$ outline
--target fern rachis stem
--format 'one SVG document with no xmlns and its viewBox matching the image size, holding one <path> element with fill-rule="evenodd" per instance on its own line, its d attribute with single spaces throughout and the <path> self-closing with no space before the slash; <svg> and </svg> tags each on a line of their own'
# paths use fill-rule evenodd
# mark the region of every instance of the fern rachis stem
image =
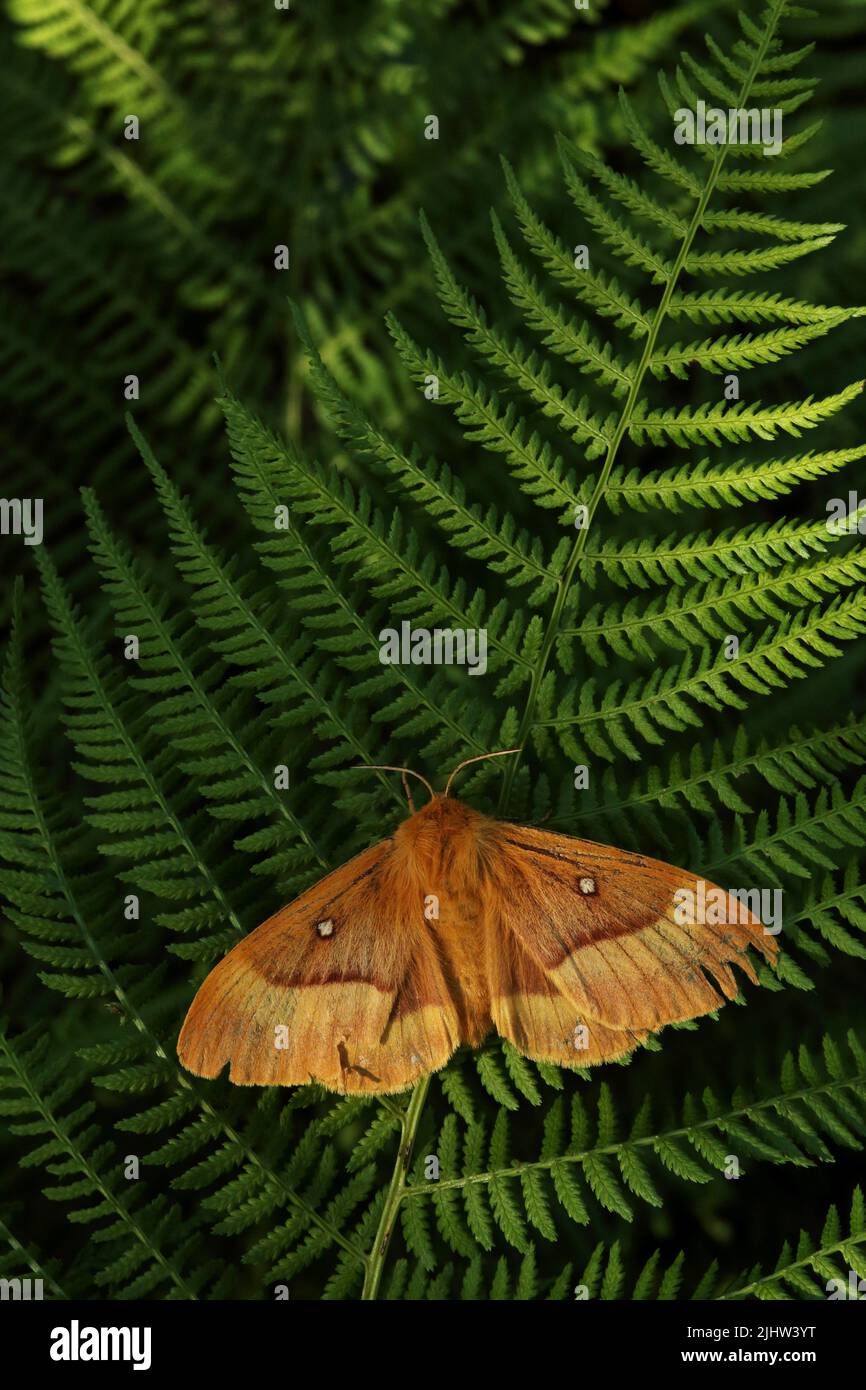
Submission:
<svg viewBox="0 0 866 1390">
<path fill-rule="evenodd" d="M 413 1090 L 408 1104 L 401 1118 L 400 1140 L 391 1179 L 382 1212 L 366 1267 L 362 1299 L 367 1301 L 376 1299 L 401 1200 L 405 1194 L 407 1176 L 419 1124 L 430 1082 L 429 1074 L 418 1082 Z"/>
</svg>

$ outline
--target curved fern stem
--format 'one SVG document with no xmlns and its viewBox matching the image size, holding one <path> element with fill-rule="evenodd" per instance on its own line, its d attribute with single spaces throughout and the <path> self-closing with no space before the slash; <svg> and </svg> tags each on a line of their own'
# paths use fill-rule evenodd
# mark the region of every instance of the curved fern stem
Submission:
<svg viewBox="0 0 866 1390">
<path fill-rule="evenodd" d="M 431 1078 L 426 1075 L 413 1089 L 409 1103 L 402 1115 L 400 1141 L 392 1175 L 373 1244 L 368 1257 L 361 1300 L 374 1300 L 377 1295 L 400 1202 L 406 1190 L 406 1180 L 419 1124 Z"/>
<path fill-rule="evenodd" d="M 721 146 L 711 167 L 668 278 L 625 403 L 588 505 L 586 519 L 576 538 L 571 555 L 559 582 L 557 594 L 537 660 L 524 710 L 514 742 L 522 750 L 532 729 L 538 697 L 559 631 L 564 609 L 584 551 L 594 515 L 603 497 L 622 440 L 627 431 L 672 298 L 723 167 L 728 146 Z M 759 44 L 756 48 L 750 69 L 743 81 L 737 105 L 744 107 L 767 50 L 785 5 L 785 0 L 774 0 Z M 509 762 L 505 771 L 499 801 L 500 814 L 506 810 L 520 759 L 520 753 Z"/>
</svg>

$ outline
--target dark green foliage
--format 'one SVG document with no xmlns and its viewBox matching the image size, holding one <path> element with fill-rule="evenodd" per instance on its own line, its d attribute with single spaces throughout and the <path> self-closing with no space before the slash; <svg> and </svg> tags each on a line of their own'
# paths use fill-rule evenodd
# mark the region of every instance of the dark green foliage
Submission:
<svg viewBox="0 0 866 1390">
<path fill-rule="evenodd" d="M 51 503 L 47 515 L 55 543 L 77 524 L 77 486 L 105 487 L 136 513 L 136 526 L 155 524 L 155 509 L 140 482 L 123 416 L 125 376 L 140 377 L 140 415 L 158 452 L 186 441 L 174 477 L 199 488 L 213 527 L 231 535 L 239 523 L 212 466 L 220 432 L 213 353 L 245 401 L 297 437 L 317 431 L 305 403 L 302 356 L 289 326 L 288 293 L 305 305 L 330 368 L 382 416 L 404 416 L 417 402 L 385 348 L 384 309 L 400 304 L 425 331 L 435 323 L 424 288 L 426 270 L 416 237 L 416 210 L 428 193 L 465 219 L 463 243 L 479 278 L 488 281 L 485 212 L 497 189 L 496 150 L 514 148 L 533 185 L 547 177 L 556 129 L 592 139 L 599 105 L 612 102 L 618 82 L 633 82 L 712 8 L 707 0 L 680 0 L 661 13 L 598 24 L 608 4 L 594 0 L 592 13 L 575 11 L 573 0 L 513 0 L 493 6 L 480 0 L 295 0 L 285 9 L 246 0 L 138 0 L 4 0 L 0 22 L 0 107 L 6 134 L 0 183 L 0 237 L 6 274 L 2 298 L 3 455 Z M 440 140 L 424 139 L 428 112 L 440 118 Z M 289 247 L 290 271 L 275 270 L 277 246 Z M 537 81 L 538 55 L 547 56 L 548 82 Z M 130 115 L 139 120 L 138 138 L 126 139 Z M 80 564 L 79 548 L 69 545 L 70 562 Z"/>
<path fill-rule="evenodd" d="M 847 496 L 865 451 L 857 354 L 863 312 L 845 275 L 844 180 L 824 180 L 828 135 L 803 111 L 845 6 L 813 19 L 780 0 L 738 20 L 723 6 L 704 49 L 691 42 L 708 5 L 675 4 L 647 19 L 578 18 L 567 1 L 301 6 L 286 24 L 258 8 L 12 0 L 4 57 L 19 99 L 0 212 L 22 327 L 8 339 L 11 456 L 55 516 L 12 601 L 0 710 L 0 882 L 3 962 L 1 1274 L 41 1277 L 51 1297 L 268 1298 L 284 1283 L 294 1298 L 485 1299 L 826 1297 L 827 1281 L 865 1272 L 860 1192 L 847 1223 L 823 1213 L 848 1198 L 866 1134 L 866 1041 L 858 973 L 866 950 L 866 728 L 854 702 L 866 629 L 861 536 L 827 529 L 826 498 Z M 398 779 L 364 764 L 408 763 L 439 785 L 458 760 L 517 744 L 523 755 L 467 771 L 459 793 L 481 809 L 663 856 L 717 882 L 784 890 L 780 965 L 717 1017 L 665 1030 L 625 1065 L 590 1074 L 532 1062 L 493 1037 L 408 1095 L 365 1100 L 201 1082 L 179 1068 L 174 1047 L 185 1009 L 211 962 L 284 902 L 399 822 L 406 810 Z M 755 163 L 754 150 L 672 144 L 670 110 L 721 96 L 781 104 L 787 138 L 777 162 Z M 382 664 L 379 632 L 401 623 L 487 630 L 488 671 Z M 122 426 L 119 380 L 139 370 L 148 389 Z M 431 110 L 460 128 L 424 147 L 423 121 Z M 284 282 L 270 266 L 281 241 L 296 257 Z M 642 76 L 657 56 L 667 64 L 659 98 Z M 143 129 L 128 151 L 117 130 L 131 112 Z M 62 482 L 48 476 L 62 439 L 69 459 Z M 742 400 L 723 397 L 728 374 L 739 374 Z"/>
</svg>

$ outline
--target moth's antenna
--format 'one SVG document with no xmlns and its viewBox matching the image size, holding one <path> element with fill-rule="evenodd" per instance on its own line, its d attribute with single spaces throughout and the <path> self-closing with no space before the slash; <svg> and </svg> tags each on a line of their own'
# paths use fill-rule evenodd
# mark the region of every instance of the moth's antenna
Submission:
<svg viewBox="0 0 866 1390">
<path fill-rule="evenodd" d="M 413 776 L 422 782 L 428 790 L 432 799 L 436 795 L 430 783 L 420 774 L 410 768 L 388 765 L 356 765 L 346 770 L 389 770 Z"/>
<path fill-rule="evenodd" d="M 451 773 L 448 779 L 443 795 L 447 797 L 451 783 L 457 774 L 464 768 L 473 763 L 495 757 L 519 753 L 523 750 L 517 748 L 506 750 L 502 750 L 475 756 L 460 763 Z"/>
</svg>

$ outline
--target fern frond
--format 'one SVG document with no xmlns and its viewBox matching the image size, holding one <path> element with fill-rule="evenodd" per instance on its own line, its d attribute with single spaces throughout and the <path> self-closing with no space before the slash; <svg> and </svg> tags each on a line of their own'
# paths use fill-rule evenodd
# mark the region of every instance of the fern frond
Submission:
<svg viewBox="0 0 866 1390">
<path fill-rule="evenodd" d="M 656 808 L 672 808 L 683 804 L 710 817 L 716 815 L 719 807 L 743 813 L 752 810 L 740 779 L 755 774 L 777 791 L 790 794 L 826 783 L 846 767 L 859 767 L 866 749 L 866 729 L 852 716 L 847 723 L 805 731 L 795 725 L 776 741 L 760 740 L 753 744 L 741 724 L 728 747 L 717 740 L 706 750 L 694 742 L 685 755 L 675 754 L 663 769 L 652 766 L 635 779 L 628 792 L 622 793 L 614 769 L 604 768 L 599 793 L 585 798 L 590 804 L 573 809 L 559 818 L 578 826 L 585 820 L 608 816 L 613 821 L 646 808 L 657 814 Z"/>
<path fill-rule="evenodd" d="M 197 909 L 193 914 L 183 908 L 161 915 L 159 920 L 182 931 L 216 928 L 207 938 L 198 941 L 193 949 L 214 953 L 242 935 L 243 927 L 224 890 L 204 845 L 212 836 L 202 835 L 200 822 L 193 832 L 177 804 L 189 796 L 179 789 L 166 752 L 148 756 L 147 719 L 140 705 L 131 700 L 105 657 L 98 656 L 49 558 L 40 550 L 37 559 L 43 581 L 46 605 L 57 630 L 57 655 L 68 680 L 66 700 L 70 735 L 82 761 L 78 769 L 93 782 L 106 782 L 122 790 L 105 792 L 90 800 L 92 823 L 111 837 L 104 844 L 106 853 L 122 855 L 131 861 L 124 874 L 128 884 Z"/>
<path fill-rule="evenodd" d="M 713 374 L 734 372 L 758 365 L 777 361 L 838 326 L 849 314 L 835 318 L 829 317 L 810 324 L 799 325 L 758 334 L 742 334 L 723 336 L 685 344 L 678 342 L 654 353 L 649 364 L 651 372 L 660 379 L 667 373 L 680 379 L 688 379 L 688 368 L 696 366 Z"/>
<path fill-rule="evenodd" d="M 500 520 L 494 507 L 483 509 L 466 501 L 465 489 L 446 466 L 420 460 L 416 452 L 407 455 L 383 433 L 362 416 L 340 390 L 331 374 L 327 371 L 306 330 L 301 331 L 311 359 L 311 382 L 340 434 L 359 449 L 381 463 L 402 482 L 405 494 L 425 508 L 455 545 L 474 558 L 485 561 L 492 571 L 504 575 L 509 585 L 533 585 L 528 601 L 535 607 L 545 600 L 555 587 L 563 553 L 561 545 L 550 559 L 543 555 L 540 542 L 525 531 L 517 531 L 509 516 Z"/>
<path fill-rule="evenodd" d="M 804 791 L 795 794 L 792 805 L 781 797 L 774 817 L 767 809 L 759 812 L 749 833 L 742 819 L 737 816 L 727 848 L 717 834 L 712 837 L 715 843 L 706 869 L 727 872 L 727 864 L 737 861 L 757 871 L 762 879 L 780 883 L 780 875 L 809 879 L 816 869 L 833 870 L 840 856 L 861 846 L 866 818 L 866 778 L 860 778 L 849 793 L 836 783 L 829 789 L 823 786 L 811 802 Z"/>
<path fill-rule="evenodd" d="M 139 675 L 130 684 L 147 694 L 150 722 L 179 753 L 179 766 L 199 787 L 212 816 L 219 820 L 242 824 L 269 822 L 268 829 L 235 842 L 239 848 L 256 848 L 265 840 L 271 853 L 255 866 L 256 872 L 279 874 L 283 891 L 306 885 L 311 867 L 321 872 L 329 864 L 298 814 L 275 788 L 273 773 L 268 774 L 247 749 L 253 738 L 253 723 L 249 719 L 236 728 L 232 710 L 224 709 L 218 692 L 226 673 L 211 661 L 203 669 L 190 633 L 168 615 L 165 604 L 149 587 L 122 546 L 115 539 L 93 494 L 86 490 L 82 496 L 93 540 L 93 555 L 115 610 L 118 634 L 135 633 L 140 643 Z M 110 829 L 109 820 L 94 815 L 90 823 Z"/>
<path fill-rule="evenodd" d="M 163 1143 L 145 1157 L 147 1165 L 166 1166 L 185 1162 L 187 1172 L 173 1180 L 177 1190 L 198 1189 L 219 1179 L 224 1184 L 204 1199 L 204 1209 L 222 1212 L 243 1186 L 246 1202 L 234 1210 L 233 1220 L 215 1227 L 222 1233 L 235 1233 L 287 1206 L 295 1215 L 290 1225 L 300 1238 L 316 1233 L 316 1250 L 323 1251 L 335 1245 L 357 1264 L 365 1257 L 299 1192 L 332 1129 L 333 1115 L 308 1128 L 287 1165 L 278 1171 L 266 1159 L 263 1140 L 272 1129 L 275 1092 L 267 1093 L 258 1113 L 242 1133 L 213 1100 L 200 1097 L 163 1036 L 160 995 L 164 988 L 164 969 L 145 970 L 127 961 L 135 953 L 131 938 L 122 938 L 115 928 L 116 895 L 90 887 L 66 840 L 53 829 L 60 816 L 47 810 L 36 787 L 27 735 L 19 634 L 16 627 L 7 663 L 0 741 L 7 758 L 9 785 L 4 787 L 0 807 L 4 831 L 0 846 L 3 860 L 30 865 L 29 875 L 1 865 L 0 884 L 10 917 L 24 935 L 29 952 L 52 967 L 40 978 L 73 999 L 108 998 L 130 1028 L 119 1040 L 83 1050 L 98 1086 L 125 1095 L 146 1096 L 145 1105 L 117 1122 L 117 1129 L 139 1135 L 162 1135 Z M 197 1161 L 203 1150 L 217 1142 L 217 1160 Z M 164 1085 L 170 1088 L 167 1098 L 153 1101 L 150 1093 Z M 286 1249 L 291 1238 L 287 1227 L 281 1238 Z"/>
<path fill-rule="evenodd" d="M 441 621 L 460 628 L 483 628 L 488 634 L 492 670 L 501 670 L 503 654 L 515 655 L 510 644 L 523 629 L 519 619 L 512 618 L 503 602 L 490 609 L 481 589 L 469 595 L 463 580 L 454 583 L 432 557 L 421 561 L 419 540 L 411 532 L 403 543 L 402 520 L 397 512 L 388 524 L 366 496 L 357 499 L 347 483 L 333 489 L 324 471 L 314 464 L 301 464 L 232 398 L 226 398 L 225 406 L 240 492 L 255 524 L 273 537 L 275 509 L 289 497 L 295 509 L 316 525 L 334 527 L 329 537 L 331 555 L 365 581 L 375 599 L 391 599 L 394 613 L 431 625 Z M 483 719 L 476 710 L 471 727 L 463 722 L 454 694 L 440 677 L 425 681 L 423 691 L 402 666 L 383 666 L 379 660 L 380 638 L 355 614 L 353 624 L 366 632 L 368 683 L 365 693 L 380 692 L 395 680 L 412 687 L 409 701 L 399 696 L 379 717 L 399 720 L 403 734 L 415 727 L 437 729 L 437 736 L 426 748 L 439 756 L 447 749 L 456 755 L 485 751 L 495 737 L 495 717 L 491 709 Z M 271 568 L 282 574 L 292 562 L 283 536 L 262 542 L 259 548 Z M 344 610 L 348 607 L 342 594 L 338 599 Z"/>
<path fill-rule="evenodd" d="M 862 315 L 863 310 L 817 305 L 783 296 L 778 293 L 764 293 L 724 289 L 719 291 L 674 292 L 666 309 L 671 318 L 685 317 L 697 323 L 763 322 L 768 321 L 787 322 L 795 325 L 819 323 L 829 318 L 840 321 Z"/>
<path fill-rule="evenodd" d="M 464 330 L 467 339 L 490 364 L 500 369 L 506 377 L 523 390 L 540 406 L 543 414 L 558 421 L 567 434 L 586 448 L 586 456 L 591 459 L 603 454 L 610 440 L 610 421 L 592 413 L 586 397 L 578 399 L 573 392 L 563 390 L 552 378 L 549 365 L 524 349 L 519 341 L 511 341 L 490 325 L 484 312 L 457 282 L 425 221 L 422 225 L 433 263 L 441 300 L 449 318 Z M 442 374 L 439 361 L 424 358 L 393 316 L 387 319 L 398 349 L 413 374 L 419 377 Z"/>
<path fill-rule="evenodd" d="M 130 427 L 166 512 L 179 571 L 193 590 L 196 622 L 209 636 L 215 652 L 228 664 L 242 672 L 242 683 L 267 705 L 279 703 L 287 726 L 312 721 L 317 736 L 338 746 L 340 761 L 371 761 L 369 735 L 331 674 L 306 641 L 280 641 L 274 631 L 274 606 L 257 594 L 247 575 L 240 574 L 235 563 L 224 561 L 196 523 L 187 504 L 174 487 L 135 425 Z M 321 755 L 317 765 L 333 767 L 336 755 L 332 749 Z M 393 787 L 378 773 L 380 787 L 396 798 Z"/>
<path fill-rule="evenodd" d="M 757 636 L 745 635 L 735 660 L 704 645 L 696 659 L 689 653 L 680 665 L 657 669 L 647 680 L 638 677 L 625 686 L 621 680 L 609 685 L 599 701 L 594 680 L 584 683 L 577 703 L 573 693 L 567 689 L 554 709 L 554 687 L 550 683 L 539 703 L 534 729 L 537 736 L 554 729 L 567 756 L 583 762 L 585 749 L 612 762 L 616 751 L 636 761 L 640 756 L 632 736 L 657 746 L 664 742 L 663 732 L 701 726 L 700 707 L 745 709 L 745 693 L 764 695 L 804 676 L 840 652 L 837 641 L 853 640 L 866 630 L 866 602 L 858 595 L 784 616 Z"/>
<path fill-rule="evenodd" d="M 440 1160 L 439 1179 L 423 1181 L 418 1174 L 403 1196 L 416 1254 L 433 1255 L 424 1209 L 432 1203 L 441 1234 L 458 1255 L 471 1237 L 485 1249 L 493 1248 L 495 1231 L 519 1252 L 527 1250 L 527 1232 L 548 1241 L 557 1240 L 556 1203 L 572 1220 L 587 1224 L 594 1203 L 627 1221 L 633 1220 L 633 1199 L 654 1206 L 663 1205 L 657 1184 L 672 1177 L 685 1183 L 708 1183 L 716 1172 L 729 1172 L 732 1152 L 744 1163 L 761 1161 L 804 1167 L 833 1159 L 829 1144 L 861 1149 L 866 1138 L 866 1051 L 853 1033 L 844 1048 L 825 1037 L 821 1059 L 804 1047 L 786 1055 L 777 1078 L 755 1097 L 738 1093 L 725 1105 L 707 1088 L 699 1101 L 687 1096 L 678 1117 L 667 1128 L 653 1129 L 648 1101 L 625 1129 L 619 1118 L 607 1083 L 601 1083 L 595 1117 L 591 1117 L 578 1091 L 572 1093 L 570 1114 L 561 1096 L 544 1113 L 541 1157 L 528 1161 L 515 1157 L 506 1109 L 499 1109 L 492 1129 L 480 1124 L 462 1125 L 455 1115 L 447 1117 L 435 1146 Z"/>
<path fill-rule="evenodd" d="M 803 430 L 814 428 L 853 401 L 863 389 L 863 381 L 855 381 L 841 391 L 820 400 L 810 396 L 801 401 L 766 408 L 757 403 L 712 404 L 705 402 L 695 407 L 670 408 L 663 411 L 650 411 L 637 406 L 628 431 L 633 442 L 640 443 L 647 439 L 655 445 L 663 445 L 669 441 L 681 447 L 696 443 L 740 442 L 749 440 L 751 436 L 772 441 L 781 431 L 798 438 Z"/>
<path fill-rule="evenodd" d="M 689 599 L 683 601 L 676 589 L 642 604 L 636 597 L 621 605 L 594 605 L 578 628 L 563 631 L 563 639 L 572 636 L 598 665 L 605 666 L 608 661 L 607 649 L 631 661 L 641 656 L 655 658 L 656 642 L 683 650 L 708 641 L 720 643 L 731 635 L 744 633 L 750 621 L 781 618 L 784 607 L 801 608 L 841 589 L 862 583 L 865 558 L 855 551 L 799 566 L 787 565 L 777 571 L 759 569 L 751 574 L 747 562 L 738 574 L 691 586 Z"/>
<path fill-rule="evenodd" d="M 600 571 L 620 587 L 646 588 L 652 585 L 671 585 L 683 589 L 687 584 L 725 578 L 732 573 L 744 575 L 754 572 L 773 570 L 785 562 L 810 560 L 834 541 L 826 523 L 788 521 L 784 518 L 774 522 L 679 537 L 670 536 L 659 540 L 652 536 L 633 542 L 603 542 L 598 549 L 586 549 L 584 555 L 588 585 L 594 588 Z M 595 575 L 589 566 L 599 567 Z"/>
<path fill-rule="evenodd" d="M 737 1300 L 749 1297 L 774 1301 L 793 1297 L 806 1300 L 844 1299 L 852 1296 L 850 1274 L 853 1269 L 857 1282 L 853 1296 L 858 1297 L 859 1280 L 866 1278 L 866 1251 L 862 1248 L 866 1240 L 866 1209 L 861 1189 L 857 1187 L 853 1193 L 848 1221 L 843 1224 L 836 1205 L 830 1207 L 820 1235 L 816 1238 L 801 1230 L 796 1248 L 786 1241 L 772 1271 L 766 1274 L 757 1265 L 721 1296 L 725 1299 Z"/>
<path fill-rule="evenodd" d="M 50 1037 L 11 1041 L 4 1026 L 0 1027 L 0 1110 L 10 1134 L 38 1140 L 25 1159 L 28 1166 L 44 1166 L 55 1181 L 43 1190 L 50 1200 L 76 1203 L 68 1214 L 70 1221 L 92 1227 L 91 1239 L 107 1244 L 109 1263 L 94 1276 L 97 1286 L 129 1299 L 141 1298 L 160 1288 L 163 1297 L 196 1299 L 214 1273 L 213 1266 L 199 1265 L 193 1252 L 198 1239 L 189 1222 L 180 1223 L 178 1207 L 170 1205 L 162 1194 L 148 1198 L 138 1184 L 123 1186 L 123 1160 L 112 1144 L 100 1140 L 93 1102 L 80 1100 L 82 1074 L 70 1070 L 66 1056 L 53 1055 Z"/>
<path fill-rule="evenodd" d="M 791 459 L 750 462 L 747 458 L 720 465 L 707 458 L 697 463 L 686 463 L 662 471 L 642 473 L 636 467 L 627 471 L 622 466 L 612 472 L 606 495 L 608 508 L 617 516 L 625 505 L 637 511 L 659 508 L 678 513 L 683 506 L 738 506 L 761 499 L 769 500 L 790 493 L 798 484 L 832 473 L 864 455 L 866 446 L 851 449 L 807 453 Z"/>
<path fill-rule="evenodd" d="M 817 1239 L 801 1229 L 796 1246 L 786 1241 L 772 1271 L 765 1273 L 759 1264 L 734 1279 L 721 1277 L 716 1261 L 709 1266 L 689 1296 L 691 1300 L 741 1301 L 752 1298 L 764 1301 L 797 1300 L 820 1301 L 858 1297 L 859 1281 L 866 1276 L 866 1254 L 861 1247 L 866 1240 L 866 1208 L 860 1187 L 853 1191 L 848 1220 L 843 1223 L 836 1205 L 831 1206 Z M 669 1299 L 681 1297 L 685 1258 L 683 1251 L 666 1267 L 661 1266 L 661 1250 L 656 1250 L 645 1263 L 636 1279 L 628 1274 L 617 1242 L 607 1248 L 601 1242 L 594 1250 L 588 1267 L 572 1291 L 572 1267 L 567 1265 L 548 1296 L 552 1298 L 600 1298 Z"/>
<path fill-rule="evenodd" d="M 634 338 L 644 338 L 649 331 L 650 323 L 645 311 L 637 300 L 622 289 L 618 282 L 601 271 L 578 270 L 566 246 L 544 223 L 533 210 L 522 193 L 510 164 L 503 160 L 506 179 L 519 224 L 529 247 L 542 261 L 555 278 L 591 308 L 604 317 L 612 319 L 616 326 L 628 330 Z M 446 267 L 439 265 L 440 289 L 447 299 L 452 299 L 451 276 Z M 464 313 L 459 296 L 453 298 L 453 312 L 457 315 Z"/>
</svg>

